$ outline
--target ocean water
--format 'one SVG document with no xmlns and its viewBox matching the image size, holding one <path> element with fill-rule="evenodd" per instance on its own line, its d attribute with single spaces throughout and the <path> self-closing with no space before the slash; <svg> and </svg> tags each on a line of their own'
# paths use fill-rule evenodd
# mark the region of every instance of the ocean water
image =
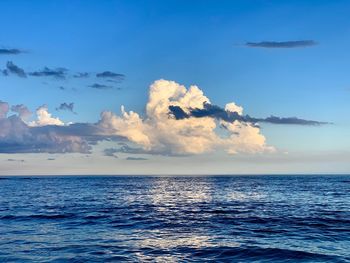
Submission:
<svg viewBox="0 0 350 263">
<path fill-rule="evenodd" d="M 0 177 L 0 262 L 350 262 L 350 176 L 318 176 L 259 176 L 197 177 L 21 177 Z"/>
</svg>

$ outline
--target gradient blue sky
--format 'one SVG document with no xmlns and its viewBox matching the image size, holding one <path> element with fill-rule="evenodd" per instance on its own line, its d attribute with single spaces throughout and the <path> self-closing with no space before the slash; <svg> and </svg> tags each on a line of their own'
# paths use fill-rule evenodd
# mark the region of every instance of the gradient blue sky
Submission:
<svg viewBox="0 0 350 263">
<path fill-rule="evenodd" d="M 350 172 L 350 109 L 349 105 L 350 93 L 349 69 L 350 65 L 350 34 L 350 1 L 292 1 L 0 1 L 1 17 L 0 48 L 17 48 L 27 52 L 15 55 L 0 55 L 0 69 L 5 69 L 7 61 L 11 61 L 28 72 L 39 70 L 46 66 L 50 68 L 65 67 L 72 74 L 79 72 L 89 72 L 93 74 L 109 70 L 125 75 L 125 81 L 114 85 L 114 89 L 100 90 L 87 87 L 95 83 L 107 83 L 95 78 L 77 79 L 70 77 L 64 80 L 36 77 L 20 78 L 14 75 L 0 77 L 1 100 L 13 105 L 24 104 L 32 111 L 46 103 L 51 113 L 65 122 L 98 122 L 101 111 L 108 110 L 118 113 L 121 105 L 144 116 L 149 84 L 161 78 L 175 81 L 186 86 L 197 84 L 213 104 L 222 106 L 232 101 L 243 107 L 245 113 L 256 117 L 281 116 L 328 122 L 333 124 L 317 126 L 284 125 L 262 124 L 261 131 L 268 143 L 278 149 L 274 154 L 230 155 L 215 152 L 191 156 L 136 155 L 148 160 L 126 160 L 130 155 L 118 155 L 119 159 L 102 155 L 103 148 L 115 146 L 116 142 L 103 142 L 96 146 L 91 154 L 0 154 L 0 174 L 74 174 L 78 173 L 125 174 L 248 173 L 343 173 Z M 296 48 L 252 48 L 245 46 L 245 42 L 280 41 L 314 40 L 318 45 Z M 63 102 L 73 102 L 76 113 L 54 110 Z M 62 85 L 67 90 L 59 90 Z"/>
</svg>

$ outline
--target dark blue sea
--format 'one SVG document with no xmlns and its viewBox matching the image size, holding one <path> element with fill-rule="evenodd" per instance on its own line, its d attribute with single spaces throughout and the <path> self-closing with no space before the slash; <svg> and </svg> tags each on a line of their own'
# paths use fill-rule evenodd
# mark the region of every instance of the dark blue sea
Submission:
<svg viewBox="0 0 350 263">
<path fill-rule="evenodd" d="M 350 176 L 284 176 L 151 177 L 106 177 L 102 176 L 70 177 L 0 177 L 0 262 L 350 262 Z"/>
</svg>

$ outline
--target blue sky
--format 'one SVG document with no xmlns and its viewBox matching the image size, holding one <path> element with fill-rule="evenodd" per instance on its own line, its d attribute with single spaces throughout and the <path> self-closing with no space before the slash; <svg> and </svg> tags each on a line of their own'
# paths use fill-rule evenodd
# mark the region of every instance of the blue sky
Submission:
<svg viewBox="0 0 350 263">
<path fill-rule="evenodd" d="M 19 54 L 0 54 L 0 69 L 5 71 L 7 62 L 11 61 L 27 73 L 27 78 L 21 78 L 14 74 L 0 75 L 1 100 L 11 105 L 24 104 L 34 114 L 27 122 L 35 121 L 35 110 L 46 103 L 49 112 L 67 125 L 71 123 L 98 123 L 101 112 L 108 110 L 120 114 L 120 106 L 138 113 L 141 118 L 147 118 L 145 107 L 148 100 L 149 86 L 155 81 L 161 79 L 171 80 L 187 87 L 197 85 L 210 100 L 212 104 L 224 107 L 226 103 L 233 102 L 244 108 L 244 113 L 257 118 L 264 118 L 274 115 L 282 118 L 297 117 L 301 119 L 333 123 L 324 125 L 292 125 L 260 123 L 260 133 L 266 138 L 266 144 L 275 148 L 275 152 L 243 153 L 228 155 L 216 150 L 195 154 L 176 156 L 167 153 L 147 154 L 117 153 L 111 157 L 104 154 L 104 148 L 117 148 L 122 142 L 118 139 L 110 141 L 99 140 L 89 153 L 39 153 L 2 150 L 0 156 L 2 174 L 51 173 L 54 166 L 56 173 L 107 173 L 111 174 L 128 173 L 166 174 L 171 173 L 202 173 L 238 173 L 349 172 L 350 123 L 349 116 L 350 81 L 348 71 L 350 67 L 350 55 L 347 51 L 350 44 L 350 21 L 348 17 L 350 3 L 345 1 L 0 1 L 2 31 L 0 35 L 0 49 L 17 49 L 24 51 Z M 312 40 L 316 45 L 291 48 L 248 47 L 246 43 L 305 41 Z M 45 67 L 52 69 L 63 68 L 68 69 L 66 79 L 30 76 L 31 72 L 40 71 Z M 107 71 L 125 75 L 124 79 L 115 83 L 103 78 L 97 78 L 96 74 Z M 74 112 L 67 110 L 55 110 L 63 103 L 74 103 Z M 96 89 L 88 87 L 96 83 L 112 87 L 108 89 Z M 78 72 L 89 72 L 89 78 L 73 78 Z M 123 143 L 130 143 L 136 147 L 144 147 L 132 141 L 121 139 Z M 203 170 L 200 165 L 201 160 L 207 160 L 208 167 Z M 10 141 L 8 136 L 2 138 L 0 145 L 4 145 Z M 325 162 L 325 156 L 329 157 L 329 163 Z M 137 160 L 126 160 L 131 157 Z"/>
</svg>

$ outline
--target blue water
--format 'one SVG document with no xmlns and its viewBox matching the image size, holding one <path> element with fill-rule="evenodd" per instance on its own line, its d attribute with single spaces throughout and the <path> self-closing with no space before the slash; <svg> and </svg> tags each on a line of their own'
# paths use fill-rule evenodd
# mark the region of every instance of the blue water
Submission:
<svg viewBox="0 0 350 263">
<path fill-rule="evenodd" d="M 233 176 L 229 177 L 42 177 L 0 177 L 0 262 L 209 262 L 350 262 L 350 176 Z"/>
</svg>

